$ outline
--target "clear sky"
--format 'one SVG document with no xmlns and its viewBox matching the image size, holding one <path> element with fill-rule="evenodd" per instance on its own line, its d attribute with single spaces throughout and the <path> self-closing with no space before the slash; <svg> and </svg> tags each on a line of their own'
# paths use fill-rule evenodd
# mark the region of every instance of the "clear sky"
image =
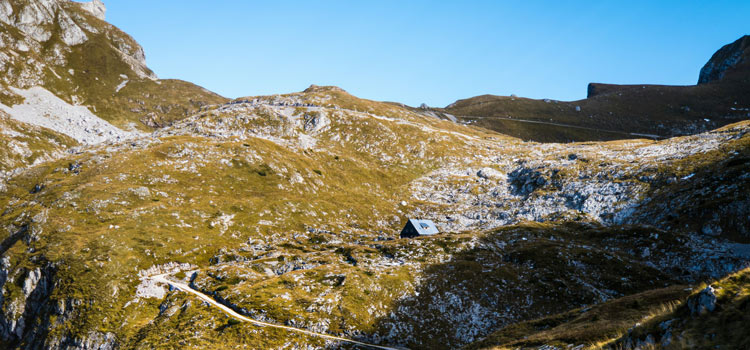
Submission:
<svg viewBox="0 0 750 350">
<path fill-rule="evenodd" d="M 497 1 L 349 0 L 345 1 L 155 0 L 104 0 L 108 8 L 107 20 L 130 34 L 144 46 L 149 66 L 162 78 L 177 78 L 193 82 L 228 97 L 272 94 L 301 91 L 311 84 L 339 86 L 360 97 L 418 105 L 444 106 L 458 99 L 484 94 L 506 95 L 573 100 L 585 98 L 588 82 L 671 84 L 681 85 L 696 84 L 700 69 L 716 50 L 750 32 L 750 0 L 720 1 L 665 0 L 597 1 Z"/>
</svg>

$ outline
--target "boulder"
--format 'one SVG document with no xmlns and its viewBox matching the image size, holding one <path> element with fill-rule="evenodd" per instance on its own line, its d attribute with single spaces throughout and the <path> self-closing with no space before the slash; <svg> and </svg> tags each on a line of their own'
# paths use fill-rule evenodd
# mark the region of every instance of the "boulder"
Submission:
<svg viewBox="0 0 750 350">
<path fill-rule="evenodd" d="M 149 188 L 145 187 L 139 187 L 137 188 L 132 188 L 131 187 L 130 192 L 142 199 L 152 196 L 151 195 Z"/>
<path fill-rule="evenodd" d="M 489 180 L 504 180 L 507 178 L 505 174 L 497 170 L 487 167 L 489 168 L 483 168 L 478 171 L 477 174 L 478 177 Z"/>
<path fill-rule="evenodd" d="M 518 196 L 527 196 L 539 188 L 544 187 L 548 182 L 547 178 L 539 170 L 525 167 L 521 167 L 516 169 L 508 175 L 508 177 L 510 184 L 511 193 Z"/>
<path fill-rule="evenodd" d="M 715 293 L 715 289 L 710 285 L 696 295 L 691 297 L 687 303 L 692 316 L 701 315 L 710 312 L 714 311 L 716 307 L 717 298 Z"/>
</svg>

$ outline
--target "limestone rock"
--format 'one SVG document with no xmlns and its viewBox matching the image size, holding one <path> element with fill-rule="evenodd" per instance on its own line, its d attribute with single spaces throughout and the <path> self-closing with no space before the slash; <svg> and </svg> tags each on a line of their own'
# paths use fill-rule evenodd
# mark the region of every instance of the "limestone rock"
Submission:
<svg viewBox="0 0 750 350">
<path fill-rule="evenodd" d="M 688 300 L 688 307 L 691 311 L 691 315 L 701 315 L 705 313 L 714 311 L 716 307 L 717 298 L 715 293 L 715 289 L 709 285 L 703 290 L 698 294 Z"/>
<path fill-rule="evenodd" d="M 37 268 L 32 270 L 27 277 L 24 282 L 23 287 L 23 292 L 25 297 L 28 298 L 29 296 L 36 287 L 41 277 L 41 269 Z"/>
<path fill-rule="evenodd" d="M 81 7 L 85 10 L 89 12 L 101 20 L 105 20 L 106 16 L 106 7 L 104 3 L 100 0 L 93 0 L 93 1 L 81 4 Z"/>
<path fill-rule="evenodd" d="M 6 1 L 2 1 L 1 3 L 0 1 L 0 21 L 4 22 L 5 23 L 10 23 L 11 19 L 11 17 L 13 14 L 13 9 L 10 3 Z"/>
<path fill-rule="evenodd" d="M 150 190 L 146 187 L 137 187 L 139 188 L 134 188 L 130 189 L 131 192 L 137 196 L 142 199 L 147 198 L 151 196 Z"/>
<path fill-rule="evenodd" d="M 316 133 L 324 129 L 330 125 L 330 120 L 323 114 L 317 114 L 315 115 L 305 115 L 303 118 L 303 124 L 304 122 L 303 128 L 305 132 L 310 133 Z"/>
<path fill-rule="evenodd" d="M 79 45 L 87 41 L 88 38 L 81 28 L 73 21 L 67 13 L 61 11 L 58 14 L 58 22 L 60 27 L 61 33 L 61 37 L 63 41 L 66 45 L 71 46 Z"/>
<path fill-rule="evenodd" d="M 481 178 L 489 180 L 493 180 L 506 179 L 506 175 L 499 171 L 492 168 L 482 168 L 477 172 L 477 176 Z"/>
<path fill-rule="evenodd" d="M 523 196 L 527 196 L 533 191 L 546 185 L 548 181 L 544 175 L 539 170 L 523 167 L 522 167 L 515 170 L 509 174 L 509 180 L 512 191 L 515 195 Z"/>
<path fill-rule="evenodd" d="M 83 339 L 79 339 L 77 338 L 73 339 L 66 337 L 54 339 L 47 344 L 46 348 L 53 349 L 83 350 L 113 350 L 120 347 L 115 334 L 110 332 L 105 333 L 99 332 L 90 332 L 85 335 Z"/>
<path fill-rule="evenodd" d="M 70 46 L 78 45 L 87 41 L 88 38 L 82 29 L 75 23 L 67 12 L 60 5 L 59 1 L 55 0 L 37 0 L 35 1 L 30 1 L 15 12 L 9 2 L 2 2 L 0 5 L 0 21 L 16 27 L 37 42 L 46 42 L 50 40 L 54 32 L 54 25 L 56 24 L 60 26 L 59 34 L 64 43 Z"/>
</svg>

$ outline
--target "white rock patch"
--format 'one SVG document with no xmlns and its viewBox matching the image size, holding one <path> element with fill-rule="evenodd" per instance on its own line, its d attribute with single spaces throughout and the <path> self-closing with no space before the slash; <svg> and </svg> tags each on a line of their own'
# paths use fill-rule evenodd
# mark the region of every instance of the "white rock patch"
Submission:
<svg viewBox="0 0 750 350">
<path fill-rule="evenodd" d="M 121 78 L 124 79 L 116 88 L 116 92 L 120 92 L 129 82 L 129 80 L 127 76 L 125 75 L 120 75 Z"/>
<path fill-rule="evenodd" d="M 140 281 L 142 282 L 137 286 L 136 295 L 136 299 L 145 298 L 151 298 L 162 299 L 167 295 L 166 286 L 149 278 L 145 278 Z"/>
<path fill-rule="evenodd" d="M 10 115 L 13 119 L 30 124 L 50 129 L 69 136 L 84 144 L 96 144 L 111 141 L 117 141 L 129 139 L 140 135 L 139 133 L 123 131 L 95 115 L 84 106 L 74 106 L 61 99 L 42 87 L 35 87 L 25 90 L 10 87 L 13 92 L 25 98 L 25 103 L 10 107 L 0 104 L 0 109 Z"/>
<path fill-rule="evenodd" d="M 223 214 L 214 220 L 210 223 L 212 227 L 217 227 L 222 235 L 223 234 L 233 225 L 233 220 L 235 216 L 234 214 L 229 215 L 227 214 Z"/>
</svg>

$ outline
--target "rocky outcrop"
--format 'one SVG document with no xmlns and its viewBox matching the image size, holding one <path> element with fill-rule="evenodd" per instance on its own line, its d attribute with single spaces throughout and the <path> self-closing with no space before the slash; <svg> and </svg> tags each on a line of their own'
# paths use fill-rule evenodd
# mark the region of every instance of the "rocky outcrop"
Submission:
<svg viewBox="0 0 750 350">
<path fill-rule="evenodd" d="M 546 185 L 549 180 L 545 176 L 539 169 L 534 169 L 526 167 L 520 167 L 509 174 L 509 182 L 512 194 L 519 196 L 527 196 L 536 190 Z"/>
<path fill-rule="evenodd" d="M 722 80 L 729 75 L 740 75 L 740 71 L 747 73 L 750 69 L 750 36 L 746 35 L 734 42 L 723 47 L 715 53 L 705 66 L 701 70 L 698 84 L 704 84 Z"/>
<path fill-rule="evenodd" d="M 103 21 L 106 8 L 100 0 L 84 3 L 71 2 L 66 0 L 33 0 L 29 1 L 3 0 L 0 3 L 0 26 L 16 28 L 20 33 L 4 29 L 0 33 L 0 72 L 3 72 L 2 79 L 6 85 L 23 88 L 48 84 L 46 75 L 51 71 L 60 80 L 67 81 L 65 71 L 74 76 L 76 70 L 84 70 L 88 68 L 70 67 L 72 48 L 86 43 L 102 40 L 96 36 L 104 36 L 108 42 L 108 49 L 112 50 L 131 68 L 135 75 L 143 78 L 156 79 L 154 73 L 147 68 L 143 49 L 129 36 L 106 23 L 94 20 L 87 13 Z M 30 54 L 22 60 L 18 57 L 17 52 Z M 92 50 L 98 50 L 102 47 L 97 43 Z M 89 54 L 89 49 L 84 49 L 84 55 Z M 122 74 L 132 74 L 123 70 Z M 42 51 L 43 47 L 52 48 Z"/>
<path fill-rule="evenodd" d="M 698 169 L 693 173 L 680 179 L 674 178 L 665 178 L 645 197 L 649 199 L 638 205 L 626 222 L 630 224 L 649 224 L 665 230 L 681 229 L 711 237 L 746 240 L 750 235 L 750 199 L 737 195 L 750 190 L 750 162 L 745 153 L 729 152 L 724 161 Z"/>
<path fill-rule="evenodd" d="M 101 350 L 108 350 L 117 349 L 119 344 L 115 334 L 92 331 L 80 336 L 74 336 L 68 333 L 57 336 L 51 336 L 50 331 L 61 323 L 72 318 L 83 301 L 72 299 L 56 300 L 52 296 L 56 283 L 57 266 L 49 262 L 37 267 L 32 268 L 14 267 L 9 258 L 5 257 L 0 262 L 0 347 L 31 349 Z M 20 286 L 20 291 L 12 291 Z M 8 299 L 3 296 L 13 296 Z"/>
<path fill-rule="evenodd" d="M 0 22 L 14 26 L 38 42 L 46 42 L 52 38 L 54 32 L 58 32 L 60 37 L 64 43 L 70 46 L 82 44 L 88 40 L 88 38 L 82 29 L 75 23 L 71 17 L 61 6 L 61 2 L 56 0 L 38 0 L 26 2 L 15 12 L 9 1 L 4 1 L 0 6 Z M 55 26 L 59 26 L 59 31 L 55 30 Z"/>
<path fill-rule="evenodd" d="M 488 180 L 506 180 L 507 176 L 501 172 L 495 169 L 487 167 L 488 168 L 483 168 L 478 171 L 477 174 L 478 177 Z"/>
<path fill-rule="evenodd" d="M 5 258 L 0 265 L 0 290 L 6 295 L 15 295 L 13 299 L 0 299 L 0 344 L 15 344 L 26 343 L 25 348 L 32 349 L 42 348 L 50 325 L 49 318 L 55 308 L 51 305 L 50 298 L 54 285 L 54 277 L 57 269 L 51 264 L 31 269 L 13 269 L 9 259 Z M 17 288 L 17 282 L 22 280 L 20 292 L 9 293 L 10 289 Z"/>
<path fill-rule="evenodd" d="M 715 293 L 715 289 L 709 285 L 703 290 L 699 293 L 688 300 L 687 304 L 690 311 L 691 315 L 701 315 L 715 310 L 717 301 L 717 297 Z"/>
<path fill-rule="evenodd" d="M 109 332 L 105 333 L 99 332 L 89 332 L 84 339 L 75 339 L 67 338 L 55 339 L 45 346 L 48 349 L 82 350 L 112 350 L 120 348 L 115 334 Z"/>
<path fill-rule="evenodd" d="M 93 1 L 81 4 L 82 8 L 101 20 L 105 20 L 106 12 L 106 8 L 104 4 L 101 0 L 93 0 Z"/>
</svg>

